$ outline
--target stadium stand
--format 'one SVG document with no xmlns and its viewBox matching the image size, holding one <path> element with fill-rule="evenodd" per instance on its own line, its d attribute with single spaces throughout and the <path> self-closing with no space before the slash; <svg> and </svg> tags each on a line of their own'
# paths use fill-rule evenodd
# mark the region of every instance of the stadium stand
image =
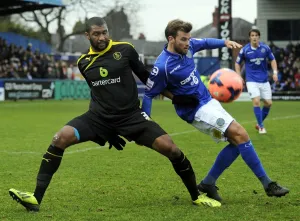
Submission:
<svg viewBox="0 0 300 221">
<path fill-rule="evenodd" d="M 69 64 L 61 60 L 55 60 L 51 54 L 41 53 L 39 49 L 33 50 L 31 43 L 28 43 L 27 47 L 18 46 L 14 44 L 8 44 L 6 40 L 0 37 L 0 78 L 30 79 L 41 78 L 72 79 L 74 78 L 74 72 L 76 72 L 76 68 L 74 68 L 73 63 Z"/>
<path fill-rule="evenodd" d="M 270 82 L 272 82 L 272 86 L 273 92 L 278 91 L 291 91 L 300 90 L 300 43 L 294 44 L 290 43 L 284 48 L 280 48 L 271 42 L 270 47 L 275 57 L 278 64 L 278 69 L 279 71 L 278 76 L 279 80 L 277 84 L 273 83 L 272 81 L 271 72 L 270 75 Z"/>
</svg>

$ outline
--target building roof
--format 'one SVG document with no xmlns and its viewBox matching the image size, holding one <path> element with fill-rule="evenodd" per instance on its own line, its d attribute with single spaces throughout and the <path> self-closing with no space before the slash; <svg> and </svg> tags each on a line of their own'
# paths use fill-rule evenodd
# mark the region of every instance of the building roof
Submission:
<svg viewBox="0 0 300 221">
<path fill-rule="evenodd" d="M 232 39 L 230 40 L 241 41 L 247 41 L 248 39 L 248 33 L 251 28 L 252 28 L 253 24 L 241 18 L 232 18 Z M 192 31 L 192 36 L 196 38 L 219 38 L 218 34 L 218 30 L 217 27 L 213 26 L 213 23 L 211 23 L 199 29 L 193 32 Z"/>
<path fill-rule="evenodd" d="M 139 54 L 143 54 L 146 56 L 158 56 L 161 52 L 163 50 L 164 46 L 167 42 L 165 41 L 147 41 L 145 40 L 133 39 L 124 38 L 120 40 L 123 41 L 129 42 L 134 45 L 134 46 L 136 50 Z"/>
<path fill-rule="evenodd" d="M 29 11 L 39 10 L 47 8 L 59 7 L 63 7 L 62 0 L 11 0 L 9 1 L 1 1 L 0 4 L 0 16 L 5 16 L 13 14 L 26 12 Z"/>
</svg>

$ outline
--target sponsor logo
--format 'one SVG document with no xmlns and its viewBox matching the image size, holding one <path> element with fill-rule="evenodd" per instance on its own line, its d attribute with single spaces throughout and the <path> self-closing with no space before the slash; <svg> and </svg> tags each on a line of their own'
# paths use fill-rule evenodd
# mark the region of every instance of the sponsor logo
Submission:
<svg viewBox="0 0 300 221">
<path fill-rule="evenodd" d="M 250 59 L 250 62 L 252 62 L 256 64 L 256 65 L 260 65 L 262 60 L 263 62 L 264 60 L 264 58 L 253 58 L 255 59 Z"/>
<path fill-rule="evenodd" d="M 96 87 L 97 86 L 102 86 L 114 84 L 122 82 L 121 81 L 120 77 L 117 78 L 103 80 L 93 81 L 91 81 L 92 86 Z"/>
<path fill-rule="evenodd" d="M 115 52 L 113 55 L 114 59 L 119 60 L 120 60 L 122 56 L 121 52 Z"/>
<path fill-rule="evenodd" d="M 174 73 L 176 70 L 180 68 L 180 65 L 176 66 L 172 71 L 171 69 L 170 74 Z"/>
<path fill-rule="evenodd" d="M 24 84 L 26 83 L 12 83 L 6 82 L 5 85 L 5 90 L 7 91 L 16 90 L 20 90 L 37 91 L 41 91 L 43 89 L 43 85 L 42 84 L 34 83 Z"/>
<path fill-rule="evenodd" d="M 196 68 L 190 73 L 189 77 L 188 77 L 179 83 L 181 83 L 181 85 L 184 85 L 190 82 L 190 85 L 194 85 L 199 83 L 199 80 L 195 75 Z"/>
<path fill-rule="evenodd" d="M 103 77 L 107 77 L 108 76 L 108 72 L 107 69 L 101 67 L 99 68 L 100 76 Z"/>
</svg>

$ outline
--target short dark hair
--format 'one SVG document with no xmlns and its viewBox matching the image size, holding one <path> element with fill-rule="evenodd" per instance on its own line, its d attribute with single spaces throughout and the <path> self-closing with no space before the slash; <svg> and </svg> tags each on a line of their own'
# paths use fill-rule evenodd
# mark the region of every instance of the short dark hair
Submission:
<svg viewBox="0 0 300 221">
<path fill-rule="evenodd" d="M 192 24 L 188 22 L 185 22 L 179 19 L 175 19 L 175 20 L 170 21 L 165 29 L 165 36 L 168 42 L 168 37 L 171 36 L 175 38 L 177 36 L 177 32 L 180 31 L 184 31 L 182 32 L 189 33 L 192 29 Z"/>
<path fill-rule="evenodd" d="M 251 29 L 248 34 L 250 38 L 250 36 L 251 32 L 255 32 L 259 37 L 260 35 L 260 31 L 257 29 Z"/>
<path fill-rule="evenodd" d="M 101 26 L 106 25 L 106 21 L 103 18 L 99 17 L 93 17 L 89 19 L 86 22 L 85 27 L 85 31 L 88 32 L 91 30 L 91 26 Z"/>
</svg>

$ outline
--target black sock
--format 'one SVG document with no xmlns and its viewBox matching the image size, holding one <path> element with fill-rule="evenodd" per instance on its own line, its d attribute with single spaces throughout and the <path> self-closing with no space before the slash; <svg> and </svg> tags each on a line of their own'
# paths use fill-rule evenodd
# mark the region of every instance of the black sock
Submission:
<svg viewBox="0 0 300 221">
<path fill-rule="evenodd" d="M 52 145 L 50 145 L 47 151 L 43 156 L 43 157 L 39 171 L 37 177 L 37 181 L 36 188 L 34 192 L 34 196 L 35 196 L 39 204 L 41 203 L 42 199 L 47 188 L 51 180 L 53 175 L 57 170 L 61 162 L 64 151 L 64 150 L 61 149 Z"/>
<path fill-rule="evenodd" d="M 192 167 L 189 160 L 185 157 L 185 156 L 181 151 L 181 153 L 180 157 L 174 160 L 171 160 L 173 166 L 175 171 L 179 175 L 189 192 L 193 201 L 197 199 L 200 194 L 197 187 L 196 178 Z"/>
</svg>

